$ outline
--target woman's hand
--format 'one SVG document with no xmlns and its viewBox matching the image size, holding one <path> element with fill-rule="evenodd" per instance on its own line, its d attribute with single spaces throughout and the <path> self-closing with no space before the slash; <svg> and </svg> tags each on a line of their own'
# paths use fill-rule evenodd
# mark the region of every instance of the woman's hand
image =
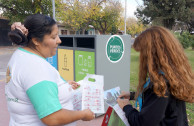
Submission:
<svg viewBox="0 0 194 126">
<path fill-rule="evenodd" d="M 78 88 L 78 87 L 81 85 L 77 83 L 77 82 L 69 80 L 70 81 L 67 81 L 72 87 L 74 90 Z"/>
<path fill-rule="evenodd" d="M 95 118 L 95 114 L 89 109 L 84 109 L 86 110 L 82 110 L 82 111 L 84 115 L 82 119 L 84 121 L 89 121 Z"/>
<path fill-rule="evenodd" d="M 130 99 L 130 92 L 128 92 L 122 91 L 120 95 L 119 94 L 118 98 Z"/>
<path fill-rule="evenodd" d="M 21 24 L 21 22 L 14 22 L 11 26 L 11 30 L 15 30 L 16 29 L 20 30 L 23 34 L 27 36 L 28 32 L 28 29 L 25 28 L 24 25 Z"/>
<path fill-rule="evenodd" d="M 129 103 L 130 105 L 129 100 L 130 99 L 122 99 L 118 98 L 117 101 L 121 109 L 123 110 L 124 106 L 128 105 Z"/>
</svg>

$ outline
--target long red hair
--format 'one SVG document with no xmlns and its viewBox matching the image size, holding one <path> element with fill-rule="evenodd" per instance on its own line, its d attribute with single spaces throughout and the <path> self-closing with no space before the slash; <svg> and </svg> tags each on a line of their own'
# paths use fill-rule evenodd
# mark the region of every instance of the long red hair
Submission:
<svg viewBox="0 0 194 126">
<path fill-rule="evenodd" d="M 136 38 L 133 46 L 135 50 L 140 52 L 139 78 L 139 83 L 137 89 L 136 98 L 143 91 L 143 87 L 146 81 L 146 77 L 147 79 L 148 75 L 153 83 L 153 89 L 155 94 L 160 97 L 165 97 L 167 90 L 175 97 L 178 99 L 188 102 L 194 102 L 194 75 L 192 71 L 191 67 L 182 47 L 179 42 L 175 37 L 170 31 L 163 27 L 157 26 L 153 26 L 142 33 Z M 169 89 L 166 83 L 166 79 L 168 80 L 169 84 Z M 164 72 L 164 75 L 158 73 L 161 71 Z"/>
</svg>

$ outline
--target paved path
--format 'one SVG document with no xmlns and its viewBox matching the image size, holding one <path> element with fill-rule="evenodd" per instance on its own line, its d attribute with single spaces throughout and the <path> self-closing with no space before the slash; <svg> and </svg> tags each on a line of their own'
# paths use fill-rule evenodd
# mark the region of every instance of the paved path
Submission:
<svg viewBox="0 0 194 126">
<path fill-rule="evenodd" d="M 6 104 L 5 93 L 4 89 L 5 85 L 5 79 L 2 79 L 6 77 L 4 76 L 0 76 L 1 80 L 0 81 L 0 126 L 8 126 L 9 119 L 9 115 Z"/>
<path fill-rule="evenodd" d="M 5 90 L 5 81 L 6 67 L 9 60 L 12 54 L 17 48 L 15 47 L 0 47 L 0 126 L 8 126 L 9 124 L 9 115 L 6 104 L 5 93 L 4 88 Z M 77 121 L 77 126 L 101 126 L 102 120 L 103 120 L 103 116 L 101 116 L 94 119 L 95 120 L 84 122 L 86 121 Z"/>
<path fill-rule="evenodd" d="M 9 115 L 6 104 L 5 93 L 5 81 L 6 67 L 9 60 L 12 54 L 15 50 L 17 48 L 13 47 L 0 47 L 0 126 L 8 126 L 9 120 Z"/>
</svg>

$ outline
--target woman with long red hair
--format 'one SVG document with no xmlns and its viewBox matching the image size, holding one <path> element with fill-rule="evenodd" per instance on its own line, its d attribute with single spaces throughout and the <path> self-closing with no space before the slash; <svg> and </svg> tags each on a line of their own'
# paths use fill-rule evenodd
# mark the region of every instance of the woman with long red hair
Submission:
<svg viewBox="0 0 194 126">
<path fill-rule="evenodd" d="M 130 104 L 128 99 L 120 99 L 121 97 L 133 99 L 133 93 L 129 93 L 125 92 L 121 93 L 117 101 L 119 105 L 124 111 L 129 122 L 131 126 L 188 126 L 188 121 L 187 119 L 185 102 L 194 102 L 194 75 L 192 71 L 191 67 L 182 47 L 179 42 L 169 30 L 163 27 L 158 26 L 154 26 L 142 32 L 136 39 L 133 46 L 136 51 L 140 52 L 139 78 L 139 83 L 137 87 L 137 91 L 135 94 L 135 98 L 139 103 L 139 107 L 140 111 L 138 111 L 134 108 Z"/>
</svg>

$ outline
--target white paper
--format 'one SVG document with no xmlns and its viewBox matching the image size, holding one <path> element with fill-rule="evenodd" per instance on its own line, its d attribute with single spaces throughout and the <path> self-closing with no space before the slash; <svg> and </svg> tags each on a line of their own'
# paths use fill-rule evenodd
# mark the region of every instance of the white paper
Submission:
<svg viewBox="0 0 194 126">
<path fill-rule="evenodd" d="M 130 126 L 130 124 L 129 124 L 127 119 L 125 115 L 125 112 L 122 110 L 118 104 L 116 104 L 113 108 L 118 115 L 125 124 L 126 126 Z"/>
<path fill-rule="evenodd" d="M 117 88 L 114 88 L 104 91 L 104 98 L 107 104 L 113 108 L 113 106 L 117 104 L 117 100 L 116 102 L 118 96 L 120 95 L 120 87 L 115 87 Z"/>
<path fill-rule="evenodd" d="M 78 82 L 80 84 L 80 88 L 74 91 L 73 98 L 73 102 L 74 110 L 78 110 L 89 109 L 95 113 L 104 113 L 104 98 L 103 100 L 104 94 L 104 89 L 103 91 L 104 83 L 104 77 L 99 75 L 92 75 L 88 74 L 84 79 Z M 95 78 L 96 81 L 94 82 L 88 81 L 89 78 Z"/>
<path fill-rule="evenodd" d="M 82 109 L 91 109 L 91 111 L 93 111 L 95 113 L 104 113 L 104 108 L 103 97 L 102 93 L 103 94 L 102 86 L 97 85 L 93 86 L 95 85 L 86 85 L 83 87 L 82 102 Z"/>
<path fill-rule="evenodd" d="M 88 75 L 84 78 L 83 82 L 84 80 L 85 83 L 83 87 L 82 100 L 82 109 L 90 109 L 95 113 L 104 113 L 104 98 L 103 100 L 104 94 L 104 89 L 103 91 L 104 83 L 104 77 L 99 75 Z M 95 82 L 88 81 L 89 78 L 91 78 L 95 79 Z"/>
<path fill-rule="evenodd" d="M 77 82 L 81 85 L 80 86 L 78 89 L 74 90 L 73 97 L 73 106 L 74 110 L 78 111 L 82 110 L 82 92 L 83 82 L 81 81 Z"/>
<path fill-rule="evenodd" d="M 130 126 L 123 110 L 121 109 L 116 100 L 117 100 L 117 99 L 120 94 L 120 87 L 115 87 L 117 88 L 113 88 L 105 91 L 104 94 L 104 98 L 107 104 L 112 107 L 121 119 L 125 124 L 126 126 Z"/>
</svg>

